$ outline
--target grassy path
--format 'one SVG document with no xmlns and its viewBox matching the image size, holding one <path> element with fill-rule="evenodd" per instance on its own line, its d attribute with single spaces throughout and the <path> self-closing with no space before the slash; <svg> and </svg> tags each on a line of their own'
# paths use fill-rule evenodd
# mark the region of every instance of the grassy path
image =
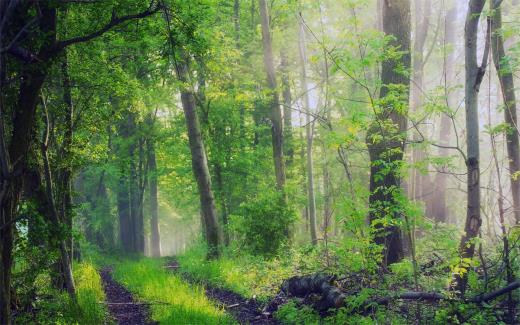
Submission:
<svg viewBox="0 0 520 325">
<path fill-rule="evenodd" d="M 100 273 L 106 298 L 108 309 L 113 320 L 120 325 L 133 325 L 137 324 L 141 325 L 152 325 L 157 323 L 149 320 L 149 311 L 146 305 L 140 303 L 135 300 L 131 292 L 130 292 L 120 284 L 113 280 L 112 275 L 112 270 L 109 268 L 104 268 Z"/>
<path fill-rule="evenodd" d="M 116 263 L 113 267 L 113 278 L 130 291 L 140 300 L 150 304 L 150 315 L 152 320 L 167 325 L 179 325 L 188 324 L 192 325 L 205 324 L 237 324 L 223 309 L 216 306 L 207 298 L 203 287 L 187 283 L 177 275 L 167 271 L 164 267 L 165 260 L 145 258 L 135 260 L 129 260 Z"/>
<path fill-rule="evenodd" d="M 205 295 L 217 304 L 220 305 L 241 324 L 258 325 L 275 325 L 280 324 L 276 319 L 272 318 L 272 314 L 263 312 L 263 304 L 255 299 L 248 299 L 237 293 L 230 290 L 215 286 L 205 283 Z M 165 267 L 172 271 L 172 276 L 177 276 L 177 271 L 181 268 L 176 258 L 172 258 Z"/>
</svg>

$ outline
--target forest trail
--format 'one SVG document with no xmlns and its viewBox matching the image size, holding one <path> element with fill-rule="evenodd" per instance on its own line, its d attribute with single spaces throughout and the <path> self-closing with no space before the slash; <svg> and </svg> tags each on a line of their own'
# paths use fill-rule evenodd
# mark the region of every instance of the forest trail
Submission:
<svg viewBox="0 0 520 325">
<path fill-rule="evenodd" d="M 281 323 L 273 318 L 271 313 L 264 313 L 262 304 L 255 299 L 248 299 L 232 291 L 212 286 L 208 284 L 204 284 L 206 296 L 221 306 L 241 324 L 261 325 L 276 325 Z M 179 270 L 180 266 L 176 258 L 172 258 L 166 266 L 169 269 L 173 272 L 177 272 Z"/>
<path fill-rule="evenodd" d="M 109 268 L 103 268 L 100 273 L 106 297 L 106 301 L 108 305 L 108 309 L 112 318 L 120 325 L 154 325 L 158 323 L 150 321 L 148 309 L 146 305 L 137 303 L 132 294 L 120 284 L 115 281 L 112 277 L 112 270 Z"/>
</svg>

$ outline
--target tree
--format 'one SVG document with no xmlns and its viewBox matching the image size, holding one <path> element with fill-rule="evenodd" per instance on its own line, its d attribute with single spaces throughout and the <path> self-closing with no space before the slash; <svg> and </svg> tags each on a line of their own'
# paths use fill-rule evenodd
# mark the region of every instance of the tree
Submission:
<svg viewBox="0 0 520 325">
<path fill-rule="evenodd" d="M 450 111 L 456 104 L 455 92 L 451 89 L 456 80 L 456 76 L 454 67 L 456 62 L 457 50 L 455 46 L 455 37 L 457 10 L 456 5 L 447 12 L 445 17 L 444 36 L 445 47 L 444 48 L 444 65 L 443 72 L 444 92 L 447 111 L 442 113 L 440 124 L 439 139 L 440 146 L 438 153 L 440 157 L 444 157 L 448 156 L 451 131 L 452 127 L 452 120 Z M 448 175 L 444 172 L 440 172 L 435 175 L 433 183 L 435 187 L 432 202 L 432 215 L 435 221 L 440 222 L 448 222 L 447 198 L 446 194 L 447 190 Z M 446 53 L 447 50 L 451 52 Z"/>
<path fill-rule="evenodd" d="M 272 123 L 271 127 L 272 135 L 273 155 L 277 187 L 279 191 L 284 191 L 286 177 L 284 156 L 283 147 L 283 114 L 280 105 L 278 90 L 275 72 L 270 25 L 270 19 L 266 0 L 259 0 L 259 6 L 261 19 L 262 39 L 264 63 L 265 70 L 267 77 L 267 81 L 271 97 L 269 103 L 271 110 L 270 118 Z"/>
<path fill-rule="evenodd" d="M 402 195 L 400 187 L 400 167 L 402 162 L 406 136 L 407 120 L 406 116 L 409 97 L 409 76 L 400 70 L 409 71 L 411 63 L 410 49 L 411 33 L 410 0 L 389 0 L 383 2 L 383 30 L 385 34 L 392 37 L 389 45 L 398 49 L 402 54 L 398 59 L 392 58 L 385 58 L 382 64 L 382 83 L 379 104 L 376 108 L 375 119 L 368 130 L 366 139 L 369 152 L 371 165 L 370 178 L 369 218 L 374 230 L 374 241 L 378 244 L 383 246 L 383 267 L 401 260 L 403 256 L 402 238 L 399 223 L 401 212 L 399 206 L 399 202 Z"/>
<path fill-rule="evenodd" d="M 307 62 L 307 58 L 305 40 L 305 32 L 303 24 L 300 19 L 298 38 L 300 59 L 301 71 L 300 75 L 301 79 L 301 85 L 303 96 L 303 108 L 306 118 L 306 152 L 307 186 L 307 192 L 308 208 L 311 240 L 313 245 L 317 245 L 317 233 L 316 210 L 316 202 L 314 188 L 313 161 L 313 156 L 312 152 L 313 148 L 314 126 L 314 121 L 311 120 L 311 115 L 309 99 L 309 89 L 307 83 L 307 70 L 306 66 Z"/>
<path fill-rule="evenodd" d="M 520 178 L 518 174 L 520 171 L 520 149 L 517 113 L 514 79 L 511 67 L 506 56 L 504 41 L 502 33 L 502 11 L 500 5 L 501 1 L 491 0 L 491 44 L 493 61 L 495 66 L 500 83 L 504 106 L 504 120 L 508 127 L 505 133 L 506 137 L 509 166 L 513 204 L 513 211 L 516 223 L 520 223 Z"/>
<path fill-rule="evenodd" d="M 152 134 L 147 140 L 147 155 L 148 161 L 149 183 L 150 224 L 151 237 L 150 240 L 151 251 L 151 255 L 155 257 L 161 257 L 161 247 L 158 214 L 158 174 L 155 147 L 155 138 Z M 150 116 L 149 121 L 149 127 L 153 128 L 152 119 Z"/>
<path fill-rule="evenodd" d="M 465 26 L 465 92 L 466 132 L 467 152 L 465 157 L 467 169 L 467 212 L 465 226 L 465 233 L 462 238 L 459 249 L 462 261 L 473 258 L 475 247 L 475 241 L 478 236 L 482 222 L 481 214 L 480 185 L 480 170 L 479 163 L 480 159 L 479 136 L 478 94 L 485 71 L 489 52 L 489 38 L 487 36 L 482 63 L 479 67 L 477 58 L 478 30 L 480 17 L 486 0 L 470 0 Z M 464 295 L 467 281 L 467 273 L 462 273 L 455 276 L 454 288 Z M 488 27 L 488 35 L 489 37 L 489 25 Z"/>
<path fill-rule="evenodd" d="M 191 156 L 193 173 L 196 179 L 199 191 L 202 218 L 204 223 L 205 237 L 208 243 L 209 248 L 208 253 L 208 258 L 218 258 L 220 254 L 221 239 L 215 202 L 211 184 L 211 178 L 208 166 L 208 162 L 201 133 L 199 120 L 197 115 L 195 97 L 192 91 L 185 85 L 189 85 L 189 71 L 188 58 L 185 53 L 181 53 L 181 61 L 176 64 L 177 77 L 182 84 L 181 93 L 181 99 L 187 127 Z"/>
</svg>

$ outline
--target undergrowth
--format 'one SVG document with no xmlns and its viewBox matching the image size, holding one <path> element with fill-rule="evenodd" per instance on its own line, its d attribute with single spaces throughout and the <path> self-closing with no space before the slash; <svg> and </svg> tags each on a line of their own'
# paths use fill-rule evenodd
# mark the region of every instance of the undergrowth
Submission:
<svg viewBox="0 0 520 325">
<path fill-rule="evenodd" d="M 91 263 L 86 262 L 82 262 L 74 265 L 74 276 L 76 287 L 77 301 L 75 302 L 65 293 L 52 287 L 50 277 L 48 273 L 42 273 L 35 279 L 36 296 L 43 299 L 36 299 L 33 304 L 33 310 L 17 316 L 15 320 L 15 324 L 107 324 L 106 317 L 107 313 L 106 309 L 102 303 L 105 299 L 105 297 L 99 274 Z"/>
<path fill-rule="evenodd" d="M 236 253 L 231 250 L 226 251 L 219 260 L 206 260 L 206 247 L 202 244 L 196 244 L 182 255 L 178 256 L 178 260 L 181 266 L 180 271 L 189 278 L 196 281 L 231 290 L 246 297 L 253 297 L 264 301 L 277 294 L 283 281 L 295 275 L 312 273 L 318 270 L 319 266 L 314 258 L 316 253 L 311 251 L 287 249 L 286 253 L 269 259 L 242 253 Z"/>
</svg>

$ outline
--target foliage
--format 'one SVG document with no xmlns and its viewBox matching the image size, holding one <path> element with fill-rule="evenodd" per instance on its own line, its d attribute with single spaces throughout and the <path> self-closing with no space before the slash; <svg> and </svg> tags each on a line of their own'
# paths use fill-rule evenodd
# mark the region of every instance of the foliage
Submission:
<svg viewBox="0 0 520 325">
<path fill-rule="evenodd" d="M 231 217 L 231 227 L 238 235 L 240 240 L 243 244 L 245 249 L 254 254 L 269 256 L 273 256 L 280 250 L 287 239 L 287 234 L 296 219 L 295 210 L 285 202 L 284 195 L 277 191 L 264 191 L 241 205 L 238 214 Z"/>
</svg>

